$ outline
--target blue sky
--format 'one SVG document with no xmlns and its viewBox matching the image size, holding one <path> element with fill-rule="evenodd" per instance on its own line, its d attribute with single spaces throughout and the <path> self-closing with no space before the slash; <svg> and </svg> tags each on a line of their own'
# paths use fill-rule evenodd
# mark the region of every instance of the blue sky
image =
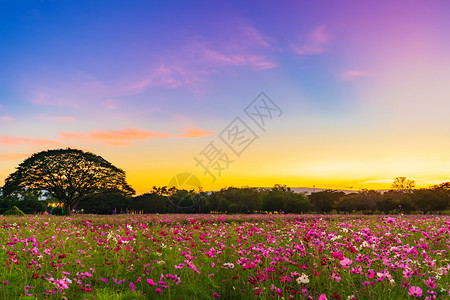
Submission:
<svg viewBox="0 0 450 300">
<path fill-rule="evenodd" d="M 175 173 L 187 171 L 195 173 L 209 189 L 232 185 L 270 185 L 284 183 L 294 186 L 318 186 L 343 188 L 386 187 L 389 180 L 397 176 L 408 176 L 424 186 L 449 179 L 450 157 L 447 153 L 450 122 L 447 117 L 450 93 L 447 84 L 450 75 L 448 2 L 435 0 L 432 4 L 416 1 L 380 2 L 369 4 L 358 1 L 287 1 L 282 4 L 276 1 L 242 2 L 181 1 L 171 2 L 135 1 L 0 1 L 0 8 L 0 180 L 4 179 L 20 161 L 35 152 L 50 148 L 71 147 L 93 151 L 126 170 L 132 185 L 142 192 L 154 185 L 165 185 Z M 284 111 L 283 117 L 273 121 L 266 132 L 258 132 L 260 139 L 213 184 L 195 165 L 193 158 L 231 122 L 262 91 L 266 92 Z"/>
</svg>

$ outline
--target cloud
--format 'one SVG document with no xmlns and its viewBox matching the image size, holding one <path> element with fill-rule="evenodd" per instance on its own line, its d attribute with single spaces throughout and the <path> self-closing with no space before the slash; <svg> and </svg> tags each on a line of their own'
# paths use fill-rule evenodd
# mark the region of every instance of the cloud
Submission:
<svg viewBox="0 0 450 300">
<path fill-rule="evenodd" d="M 133 141 L 145 140 L 155 138 L 196 138 L 206 136 L 214 133 L 216 131 L 207 131 L 200 129 L 194 128 L 183 131 L 181 134 L 172 134 L 165 132 L 158 132 L 135 129 L 128 129 L 113 131 L 94 131 L 86 134 L 80 133 L 67 133 L 63 132 L 59 134 L 61 138 L 67 140 L 84 140 L 97 142 L 115 146 L 124 146 L 131 145 Z"/>
<path fill-rule="evenodd" d="M 42 116 L 38 119 L 52 121 L 57 121 L 72 122 L 76 120 L 75 118 L 68 116 Z"/>
<path fill-rule="evenodd" d="M 18 145 L 22 145 L 26 144 L 31 145 L 36 145 L 40 146 L 45 145 L 58 145 L 58 143 L 54 141 L 45 139 L 41 139 L 25 138 L 21 137 L 5 136 L 0 136 L 0 145 L 13 146 Z"/>
<path fill-rule="evenodd" d="M 364 181 L 363 184 L 372 183 L 391 183 L 395 180 L 391 178 L 392 179 L 384 179 L 368 180 Z"/>
<path fill-rule="evenodd" d="M 255 28 L 243 20 L 237 21 L 235 27 L 231 30 L 227 26 L 227 33 L 218 34 L 222 39 L 214 39 L 197 36 L 178 48 L 165 54 L 158 64 L 152 66 L 148 72 L 140 78 L 129 84 L 125 89 L 132 93 L 140 93 L 150 87 L 160 87 L 172 89 L 193 85 L 206 81 L 210 75 L 235 68 L 247 68 L 255 70 L 274 69 L 277 65 L 274 60 L 269 57 L 272 50 L 269 38 L 262 34 Z"/>
<path fill-rule="evenodd" d="M 270 69 L 275 68 L 276 64 L 267 59 L 264 55 L 260 55 L 249 53 L 230 53 L 222 52 L 209 48 L 206 46 L 199 46 L 197 50 L 198 52 L 198 56 L 202 58 L 206 62 L 213 65 L 246 66 L 259 70 Z"/>
<path fill-rule="evenodd" d="M 33 95 L 30 101 L 30 102 L 37 105 L 46 106 L 70 107 L 75 108 L 79 106 L 76 102 L 68 100 L 64 100 L 64 99 L 57 95 L 59 91 L 51 91 L 53 92 L 45 91 L 47 92 L 41 91 L 45 88 L 39 88 L 37 92 L 34 92 L 34 97 Z"/>
<path fill-rule="evenodd" d="M 28 157 L 29 155 L 30 154 L 16 153 L 8 153 L 6 154 L 0 154 L 0 160 L 10 160 L 14 161 L 18 160 L 22 160 Z"/>
<path fill-rule="evenodd" d="M 208 131 L 200 129 L 195 128 L 191 129 L 182 131 L 185 133 L 177 135 L 178 137 L 193 138 L 201 137 L 209 135 L 215 133 L 215 131 Z"/>
<path fill-rule="evenodd" d="M 110 110 L 114 110 L 118 108 L 118 105 L 116 101 L 110 99 L 103 101 L 103 106 L 108 109 Z"/>
<path fill-rule="evenodd" d="M 326 30 L 326 26 L 322 26 L 324 25 L 318 27 L 311 31 L 305 39 L 301 39 L 302 43 L 293 46 L 293 50 L 300 55 L 314 55 L 323 53 L 325 50 L 325 45 L 329 40 L 329 36 Z"/>
<path fill-rule="evenodd" d="M 148 75 L 141 79 L 129 85 L 128 89 L 134 92 L 139 93 L 146 89 L 147 87 L 151 86 L 171 88 L 176 88 L 184 84 L 186 84 L 199 81 L 198 77 L 195 76 L 192 71 L 180 66 L 160 64 L 160 65 L 154 68 Z"/>
<path fill-rule="evenodd" d="M 242 36 L 246 39 L 246 41 L 252 44 L 253 45 L 262 46 L 260 47 L 270 48 L 271 46 L 270 42 L 270 38 L 266 36 L 249 24 L 245 24 L 245 20 L 243 20 L 244 25 L 243 23 L 241 30 L 239 31 L 242 32 Z"/>
<path fill-rule="evenodd" d="M 217 22 L 218 25 L 213 28 L 202 29 L 189 35 L 184 34 L 170 44 L 170 48 L 164 44 L 144 50 L 142 55 L 132 59 L 128 65 L 118 61 L 120 72 L 104 72 L 103 68 L 92 67 L 89 72 L 76 69 L 60 71 L 56 66 L 48 71 L 41 66 L 41 73 L 45 70 L 45 76 L 39 76 L 34 73 L 24 76 L 24 85 L 28 92 L 28 101 L 36 105 L 79 108 L 83 108 L 95 101 L 97 105 L 110 110 L 114 110 L 120 108 L 120 98 L 140 94 L 149 89 L 161 88 L 166 89 L 174 89 L 185 88 L 197 92 L 201 84 L 209 81 L 215 74 L 236 76 L 242 70 L 252 70 L 256 71 L 272 69 L 278 66 L 273 55 L 280 50 L 272 46 L 271 38 L 265 35 L 248 21 L 244 19 L 236 19 L 228 21 Z M 39 68 L 35 68 L 34 72 L 38 72 Z M 116 61 L 109 64 L 114 65 Z"/>
<path fill-rule="evenodd" d="M 353 80 L 357 78 L 371 76 L 371 74 L 363 71 L 357 70 L 348 70 L 339 75 L 341 76 L 340 77 L 346 80 Z"/>
<path fill-rule="evenodd" d="M 0 121 L 12 121 L 15 119 L 10 116 L 1 116 L 0 119 Z"/>
</svg>

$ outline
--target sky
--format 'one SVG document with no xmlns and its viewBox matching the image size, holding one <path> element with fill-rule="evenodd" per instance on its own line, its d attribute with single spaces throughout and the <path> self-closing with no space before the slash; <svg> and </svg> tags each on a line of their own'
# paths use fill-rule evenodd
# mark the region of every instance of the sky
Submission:
<svg viewBox="0 0 450 300">
<path fill-rule="evenodd" d="M 148 192 L 155 186 L 200 184 L 206 191 L 231 186 L 268 187 L 281 183 L 293 187 L 314 187 L 340 189 L 384 189 L 390 187 L 395 177 L 402 176 L 415 180 L 419 188 L 450 181 L 450 20 L 450 1 L 440 1 L 258 1 L 28 1 L 0 0 L 0 186 L 17 165 L 32 154 L 44 150 L 70 147 L 94 152 L 126 172 L 128 181 L 138 194 Z"/>
</svg>

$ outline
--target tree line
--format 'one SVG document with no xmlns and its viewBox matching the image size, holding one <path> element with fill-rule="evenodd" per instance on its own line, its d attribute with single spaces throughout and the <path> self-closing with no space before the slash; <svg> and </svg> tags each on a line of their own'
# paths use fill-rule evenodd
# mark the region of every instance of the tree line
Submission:
<svg viewBox="0 0 450 300">
<path fill-rule="evenodd" d="M 387 191 L 366 190 L 350 193 L 334 190 L 323 190 L 306 195 L 302 193 L 297 193 L 284 185 L 276 185 L 272 188 L 236 187 L 223 188 L 219 191 L 209 192 L 197 192 L 165 187 L 155 187 L 150 192 L 134 197 L 116 193 L 100 195 L 81 201 L 76 208 L 78 212 L 99 214 L 142 213 L 232 213 L 267 213 L 271 212 L 286 213 L 359 213 L 363 214 L 416 213 L 444 213 L 450 209 L 450 183 L 446 182 L 429 188 L 406 190 L 395 189 Z M 59 203 L 57 199 L 49 197 L 45 200 L 40 200 L 42 194 L 35 191 L 28 191 L 22 194 L 9 197 L 0 196 L 0 214 L 14 206 L 27 213 L 37 213 L 47 211 L 52 208 L 52 203 Z M 67 212 L 67 208 L 56 208 L 56 214 Z"/>
<path fill-rule="evenodd" d="M 124 170 L 116 167 L 97 154 L 69 148 L 43 151 L 34 154 L 19 165 L 16 171 L 9 175 L 0 191 L 0 213 L 17 212 L 17 208 L 26 213 L 38 213 L 50 210 L 54 213 L 63 214 L 71 214 L 75 209 L 87 213 L 109 214 L 114 213 L 208 213 L 212 212 L 231 213 L 250 213 L 269 212 L 302 213 L 441 213 L 450 209 L 450 183 L 448 182 L 425 189 L 414 189 L 415 182 L 404 177 L 398 177 L 393 181 L 392 190 L 383 192 L 372 190 L 367 190 L 351 193 L 333 190 L 326 190 L 308 194 L 296 193 L 290 188 L 284 185 L 276 185 L 272 188 L 237 187 L 228 187 L 219 191 L 211 192 L 181 190 L 174 187 L 155 187 L 147 193 L 134 197 L 135 192 L 126 181 Z"/>
</svg>

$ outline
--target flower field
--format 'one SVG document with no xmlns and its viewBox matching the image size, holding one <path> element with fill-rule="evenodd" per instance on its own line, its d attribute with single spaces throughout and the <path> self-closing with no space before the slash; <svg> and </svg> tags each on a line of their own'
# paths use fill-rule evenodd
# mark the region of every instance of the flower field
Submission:
<svg viewBox="0 0 450 300">
<path fill-rule="evenodd" d="M 213 298 L 238 299 L 440 299 L 450 299 L 450 216 L 339 216 L 289 215 L 131 215 L 109 216 L 76 215 L 71 217 L 42 216 L 0 217 L 0 299 L 209 299 Z"/>
</svg>

